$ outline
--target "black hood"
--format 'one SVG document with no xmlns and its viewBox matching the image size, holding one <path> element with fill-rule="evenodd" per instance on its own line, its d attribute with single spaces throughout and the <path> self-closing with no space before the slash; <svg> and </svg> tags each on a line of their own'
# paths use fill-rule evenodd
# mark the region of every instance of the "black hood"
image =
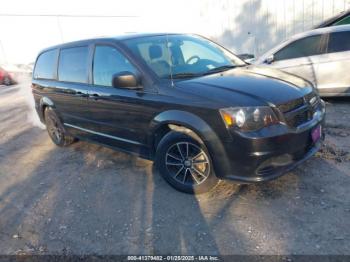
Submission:
<svg viewBox="0 0 350 262">
<path fill-rule="evenodd" d="M 279 104 L 299 98 L 312 91 L 312 85 L 307 81 L 299 77 L 278 70 L 263 67 L 251 66 L 237 68 L 220 73 L 196 78 L 189 80 L 176 82 L 176 86 L 182 88 L 186 91 L 200 95 L 202 97 L 207 97 L 210 99 L 214 99 L 228 103 L 232 102 L 236 105 L 242 106 L 246 105 Z"/>
</svg>

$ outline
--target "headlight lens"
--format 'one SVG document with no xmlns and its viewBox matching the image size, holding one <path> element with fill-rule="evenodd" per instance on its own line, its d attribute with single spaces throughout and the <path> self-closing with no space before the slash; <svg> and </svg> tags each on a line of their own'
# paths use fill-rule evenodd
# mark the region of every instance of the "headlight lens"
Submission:
<svg viewBox="0 0 350 262">
<path fill-rule="evenodd" d="M 227 128 L 235 127 L 243 131 L 255 131 L 267 126 L 278 123 L 279 121 L 275 114 L 271 108 L 267 106 L 261 107 L 232 107 L 228 108 L 220 109 L 220 113 Z"/>
</svg>

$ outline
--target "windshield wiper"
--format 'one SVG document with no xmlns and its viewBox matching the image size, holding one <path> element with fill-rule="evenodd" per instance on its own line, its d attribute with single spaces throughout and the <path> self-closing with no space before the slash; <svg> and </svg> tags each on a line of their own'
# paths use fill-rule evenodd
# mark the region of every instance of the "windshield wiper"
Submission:
<svg viewBox="0 0 350 262">
<path fill-rule="evenodd" d="M 218 66 L 220 67 L 213 68 L 204 73 L 204 75 L 209 74 L 216 73 L 228 70 L 236 67 L 236 65 L 224 65 L 222 66 Z"/>
<path fill-rule="evenodd" d="M 176 73 L 172 75 L 172 78 L 176 79 L 185 78 L 197 77 L 209 74 L 225 71 L 229 69 L 235 68 L 237 66 L 235 65 L 223 65 L 225 66 L 221 66 L 214 68 L 213 68 L 205 72 L 198 73 L 186 72 Z M 171 78 L 171 75 L 169 75 L 168 78 Z"/>
<path fill-rule="evenodd" d="M 197 77 L 203 75 L 201 74 L 188 72 L 185 72 L 181 73 L 177 73 L 172 75 L 172 78 L 177 79 L 184 78 Z M 169 75 L 168 78 L 171 78 L 171 75 Z"/>
</svg>

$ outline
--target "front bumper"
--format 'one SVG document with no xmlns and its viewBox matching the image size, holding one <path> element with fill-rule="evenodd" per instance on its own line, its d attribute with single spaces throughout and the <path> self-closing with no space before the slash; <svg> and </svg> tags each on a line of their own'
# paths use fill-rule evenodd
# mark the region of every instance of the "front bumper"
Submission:
<svg viewBox="0 0 350 262">
<path fill-rule="evenodd" d="M 256 133 L 247 134 L 231 131 L 232 140 L 223 143 L 225 153 L 221 154 L 221 158 L 218 163 L 214 158 L 214 167 L 221 164 L 221 171 L 216 175 L 222 179 L 227 179 L 237 181 L 243 183 L 250 183 L 271 180 L 288 172 L 314 155 L 320 148 L 324 139 L 324 123 L 325 111 L 323 110 L 319 115 L 310 121 L 295 129 L 291 129 L 284 125 L 280 125 L 272 126 Z M 320 139 L 314 143 L 312 139 L 311 132 L 320 125 L 322 131 Z M 223 164 L 222 159 L 227 162 Z"/>
<path fill-rule="evenodd" d="M 237 175 L 236 173 L 227 175 L 222 178 L 226 179 L 244 183 L 250 183 L 266 181 L 272 180 L 287 173 L 310 158 L 321 148 L 323 139 L 322 139 L 307 150 L 301 157 L 292 158 L 292 161 L 284 165 L 273 166 L 269 166 L 260 168 L 252 165 L 251 168 L 251 173 L 247 170 L 249 172 L 244 174 L 247 174 L 243 176 L 243 172 Z M 274 155 L 276 154 L 271 154 Z"/>
</svg>

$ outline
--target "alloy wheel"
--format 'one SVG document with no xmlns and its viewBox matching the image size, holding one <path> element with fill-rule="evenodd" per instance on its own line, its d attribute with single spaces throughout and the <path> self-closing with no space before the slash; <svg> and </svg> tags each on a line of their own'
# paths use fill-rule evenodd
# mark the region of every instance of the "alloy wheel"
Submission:
<svg viewBox="0 0 350 262">
<path fill-rule="evenodd" d="M 57 143 L 59 144 L 61 142 L 63 135 L 63 133 L 61 129 L 57 120 L 53 117 L 49 116 L 47 120 L 47 126 L 48 132 L 53 140 Z"/>
<path fill-rule="evenodd" d="M 7 86 L 11 84 L 11 80 L 7 77 L 6 76 L 3 80 L 3 84 Z"/>
<path fill-rule="evenodd" d="M 205 151 L 198 146 L 192 143 L 186 142 L 180 142 L 171 146 L 167 151 L 165 160 L 168 171 L 175 180 L 183 184 L 198 185 L 202 183 L 207 179 L 210 174 L 210 164 L 209 159 Z"/>
</svg>

